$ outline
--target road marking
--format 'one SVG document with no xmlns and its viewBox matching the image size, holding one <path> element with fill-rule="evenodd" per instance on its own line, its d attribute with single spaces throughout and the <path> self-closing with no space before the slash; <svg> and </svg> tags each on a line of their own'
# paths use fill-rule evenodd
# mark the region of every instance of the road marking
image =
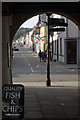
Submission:
<svg viewBox="0 0 80 120">
<path fill-rule="evenodd" d="M 31 71 L 34 72 L 35 72 L 31 66 L 29 67 L 31 67 Z"/>
<path fill-rule="evenodd" d="M 20 52 L 23 56 L 27 64 L 29 65 L 32 72 L 32 73 L 35 72 L 41 72 L 39 71 L 34 71 L 30 64 L 23 53 Z M 38 68 L 40 66 L 38 65 L 35 67 Z M 31 73 L 31 75 L 32 75 L 32 74 Z"/>
<path fill-rule="evenodd" d="M 38 68 L 40 66 L 38 65 L 35 67 Z"/>
<path fill-rule="evenodd" d="M 34 72 L 34 71 L 30 64 L 24 55 L 26 61 L 30 67 L 31 71 Z"/>
<path fill-rule="evenodd" d="M 30 66 L 29 62 L 28 65 Z"/>
</svg>

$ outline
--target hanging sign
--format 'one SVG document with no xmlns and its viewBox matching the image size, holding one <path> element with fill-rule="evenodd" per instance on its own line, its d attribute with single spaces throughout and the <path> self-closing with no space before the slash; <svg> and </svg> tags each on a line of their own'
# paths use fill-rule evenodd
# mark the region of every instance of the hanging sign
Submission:
<svg viewBox="0 0 80 120">
<path fill-rule="evenodd" d="M 2 91 L 2 104 L 3 102 L 2 107 L 2 118 L 4 119 L 6 119 L 9 120 L 7 119 L 12 120 L 13 118 L 16 119 L 22 119 L 24 116 L 24 86 L 23 85 L 15 84 L 7 84 L 3 86 Z"/>
<path fill-rule="evenodd" d="M 40 29 L 38 28 L 36 28 L 35 34 L 40 34 Z"/>
</svg>

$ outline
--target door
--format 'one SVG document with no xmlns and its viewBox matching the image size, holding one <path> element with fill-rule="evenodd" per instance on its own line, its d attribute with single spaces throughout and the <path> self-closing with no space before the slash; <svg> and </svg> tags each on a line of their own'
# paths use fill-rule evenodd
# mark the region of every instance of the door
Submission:
<svg viewBox="0 0 80 120">
<path fill-rule="evenodd" d="M 67 42 L 67 64 L 76 64 L 77 61 L 76 56 L 76 43 L 78 42 L 74 41 L 69 41 L 71 42 Z"/>
</svg>

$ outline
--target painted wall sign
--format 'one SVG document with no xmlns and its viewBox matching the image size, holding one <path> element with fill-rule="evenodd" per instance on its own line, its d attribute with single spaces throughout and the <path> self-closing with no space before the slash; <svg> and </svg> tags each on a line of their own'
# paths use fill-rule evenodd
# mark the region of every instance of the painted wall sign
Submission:
<svg viewBox="0 0 80 120">
<path fill-rule="evenodd" d="M 16 119 L 20 118 L 19 119 L 24 117 L 24 86 L 19 84 L 7 84 L 3 86 L 2 91 L 2 104 L 3 102 L 2 107 L 2 116 L 3 120 L 6 119 L 11 119 L 16 118 L 14 119 L 18 118 Z"/>
</svg>

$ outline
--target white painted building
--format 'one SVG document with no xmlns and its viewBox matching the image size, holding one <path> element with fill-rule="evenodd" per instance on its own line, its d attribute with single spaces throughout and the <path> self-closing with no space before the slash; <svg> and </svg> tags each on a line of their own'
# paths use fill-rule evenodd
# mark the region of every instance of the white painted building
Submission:
<svg viewBox="0 0 80 120">
<path fill-rule="evenodd" d="M 31 36 L 33 32 L 33 30 L 31 31 L 26 33 L 25 38 L 25 42 L 27 43 L 25 43 L 27 46 L 32 48 L 32 43 Z"/>
<path fill-rule="evenodd" d="M 79 50 L 78 45 L 78 28 L 73 22 L 68 19 L 64 17 L 62 17 L 66 20 L 64 21 L 68 23 L 68 27 L 65 28 L 65 31 L 60 33 L 61 32 L 55 33 L 54 32 L 53 41 L 53 47 L 54 45 L 53 50 L 53 54 L 54 52 L 53 57 L 53 59 L 57 61 L 61 62 L 65 64 L 78 64 L 78 48 Z"/>
<path fill-rule="evenodd" d="M 41 51 L 45 51 L 47 48 L 47 26 L 42 26 L 40 29 L 40 35 L 41 39 L 40 42 L 41 48 L 40 46 L 41 50 Z"/>
<path fill-rule="evenodd" d="M 19 43 L 23 44 L 24 46 L 24 36 L 20 36 L 19 40 L 18 38 Z"/>
</svg>

